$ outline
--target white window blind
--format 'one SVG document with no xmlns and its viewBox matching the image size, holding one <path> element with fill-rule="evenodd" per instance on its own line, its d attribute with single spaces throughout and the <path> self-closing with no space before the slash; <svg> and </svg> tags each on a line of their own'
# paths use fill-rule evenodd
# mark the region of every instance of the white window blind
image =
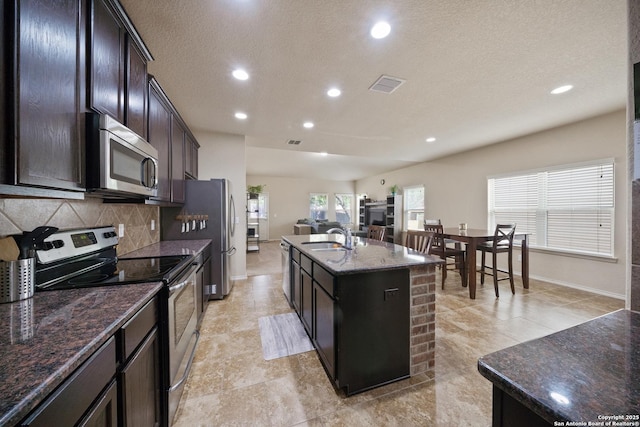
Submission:
<svg viewBox="0 0 640 427">
<path fill-rule="evenodd" d="M 613 256 L 614 186 L 614 166 L 612 162 L 596 164 L 564 167 L 547 170 L 489 179 L 488 184 L 490 226 L 503 222 L 516 222 L 518 231 L 527 232 L 532 246 L 566 251 Z"/>
</svg>

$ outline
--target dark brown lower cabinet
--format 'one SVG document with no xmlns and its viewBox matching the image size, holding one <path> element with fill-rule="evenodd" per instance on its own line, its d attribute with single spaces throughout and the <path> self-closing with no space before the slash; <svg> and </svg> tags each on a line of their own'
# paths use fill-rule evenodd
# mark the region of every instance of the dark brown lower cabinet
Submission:
<svg viewBox="0 0 640 427">
<path fill-rule="evenodd" d="M 335 380 L 335 330 L 334 299 L 320 286 L 314 282 L 313 292 L 314 290 L 314 305 L 313 312 L 315 313 L 314 334 L 313 342 L 331 380 Z"/>
<path fill-rule="evenodd" d="M 98 410 L 102 400 L 95 401 L 111 383 L 116 371 L 116 345 L 115 340 L 113 336 L 83 364 L 28 417 L 20 424 L 24 426 L 69 426 L 76 425 L 83 417 L 85 413 L 94 413 L 99 414 L 103 412 Z M 117 420 L 113 420 L 113 426 L 117 425 Z M 117 402 L 110 403 L 117 406 Z"/>
<path fill-rule="evenodd" d="M 158 331 L 156 326 L 122 371 L 120 378 L 123 398 L 123 405 L 122 412 L 124 416 L 122 425 L 133 426 L 155 426 L 160 425 L 160 380 Z"/>
<path fill-rule="evenodd" d="M 313 281 L 311 275 L 301 268 L 301 305 L 300 318 L 307 332 L 310 336 L 312 335 L 313 319 Z"/>
<path fill-rule="evenodd" d="M 79 427 L 113 427 L 117 426 L 118 420 L 117 415 L 118 411 L 117 396 L 117 383 L 114 379 L 95 405 L 92 411 L 79 423 Z"/>
<path fill-rule="evenodd" d="M 291 271 L 292 291 L 291 300 L 293 305 L 296 312 L 300 313 L 301 309 L 301 276 L 300 278 L 301 271 L 300 266 L 297 262 L 293 261 L 291 263 Z"/>
</svg>

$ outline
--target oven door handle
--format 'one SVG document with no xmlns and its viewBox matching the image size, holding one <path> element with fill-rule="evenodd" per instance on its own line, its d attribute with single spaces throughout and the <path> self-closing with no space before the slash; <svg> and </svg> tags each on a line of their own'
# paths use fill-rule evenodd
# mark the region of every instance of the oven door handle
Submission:
<svg viewBox="0 0 640 427">
<path fill-rule="evenodd" d="M 186 380 L 189 374 L 192 365 L 196 350 L 200 335 L 199 330 L 195 330 L 193 334 L 197 335 L 196 336 L 196 341 L 194 345 L 183 375 L 177 383 L 173 385 L 169 388 L 169 392 L 172 392 L 179 388 L 182 383 Z"/>
</svg>

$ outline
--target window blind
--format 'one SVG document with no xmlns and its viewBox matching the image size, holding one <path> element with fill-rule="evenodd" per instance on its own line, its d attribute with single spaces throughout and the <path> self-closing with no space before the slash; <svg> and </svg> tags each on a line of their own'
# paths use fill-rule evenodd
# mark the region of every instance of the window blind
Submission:
<svg viewBox="0 0 640 427">
<path fill-rule="evenodd" d="M 518 231 L 529 232 L 531 245 L 552 249 L 611 256 L 613 255 L 614 208 L 614 166 L 612 162 L 598 164 L 560 167 L 549 170 L 488 179 L 488 185 L 490 226 L 503 222 L 516 222 Z"/>
</svg>

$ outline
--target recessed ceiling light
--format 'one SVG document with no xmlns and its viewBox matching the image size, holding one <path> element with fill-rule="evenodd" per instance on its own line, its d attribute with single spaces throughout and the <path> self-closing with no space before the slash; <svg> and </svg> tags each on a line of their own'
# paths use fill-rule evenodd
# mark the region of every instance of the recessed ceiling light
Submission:
<svg viewBox="0 0 640 427">
<path fill-rule="evenodd" d="M 387 22 L 381 21 L 375 24 L 371 29 L 370 33 L 373 38 L 377 39 L 381 39 L 386 37 L 390 34 L 391 28 L 390 26 Z"/>
<path fill-rule="evenodd" d="M 245 70 L 241 69 L 237 69 L 232 72 L 233 77 L 239 80 L 245 80 L 249 79 L 249 75 Z"/>
<path fill-rule="evenodd" d="M 341 95 L 341 93 L 340 89 L 336 88 L 332 88 L 328 90 L 327 95 L 331 97 L 337 97 Z"/>
<path fill-rule="evenodd" d="M 436 138 L 434 137 L 428 137 L 427 139 L 426 137 L 426 142 L 431 143 L 436 141 Z"/>
<path fill-rule="evenodd" d="M 242 112 L 236 112 L 235 114 L 235 118 L 243 120 L 248 118 L 247 114 Z"/>
<path fill-rule="evenodd" d="M 573 85 L 563 85 L 565 86 L 561 86 L 554 89 L 549 93 L 553 94 L 559 94 L 564 93 L 570 91 L 573 87 Z"/>
<path fill-rule="evenodd" d="M 322 156 L 328 156 L 328 153 L 326 152 L 320 152 L 319 154 Z"/>
<path fill-rule="evenodd" d="M 314 127 L 314 123 L 308 121 L 303 123 L 303 127 L 308 128 L 306 129 L 310 129 Z"/>
</svg>

